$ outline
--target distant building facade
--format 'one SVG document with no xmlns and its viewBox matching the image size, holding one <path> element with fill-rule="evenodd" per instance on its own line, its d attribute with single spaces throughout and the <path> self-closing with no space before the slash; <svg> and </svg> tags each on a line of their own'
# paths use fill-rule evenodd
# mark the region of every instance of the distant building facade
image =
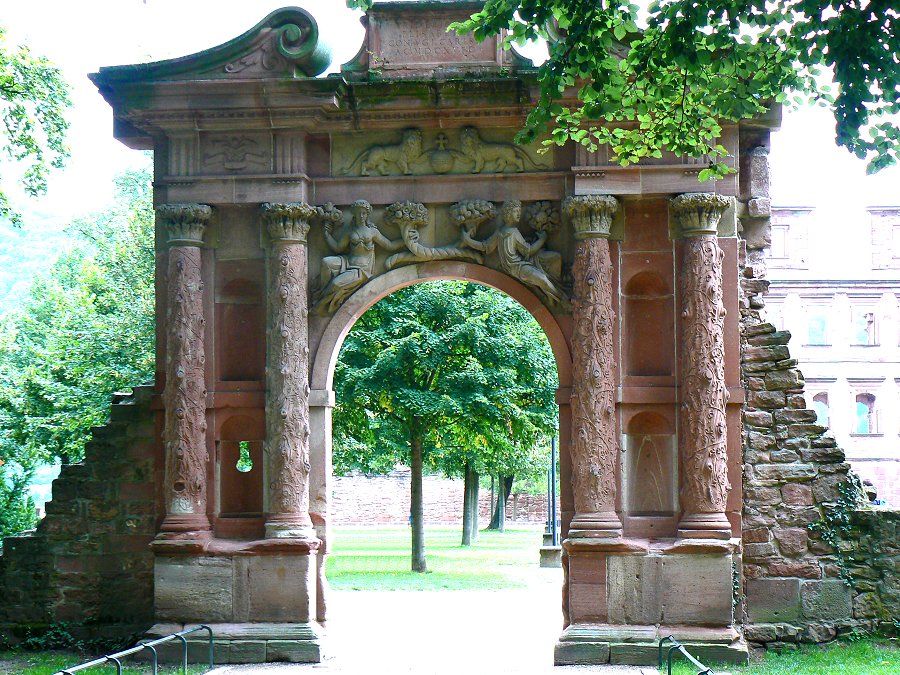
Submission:
<svg viewBox="0 0 900 675">
<path fill-rule="evenodd" d="M 900 299 L 900 206 L 866 208 L 866 227 L 848 227 L 844 218 L 808 207 L 774 207 L 768 260 L 770 291 L 765 303 L 770 322 L 792 333 L 791 352 L 805 375 L 807 406 L 817 411 L 820 423 L 830 427 L 855 471 L 878 487 L 878 497 L 894 507 L 900 504 Z"/>
</svg>

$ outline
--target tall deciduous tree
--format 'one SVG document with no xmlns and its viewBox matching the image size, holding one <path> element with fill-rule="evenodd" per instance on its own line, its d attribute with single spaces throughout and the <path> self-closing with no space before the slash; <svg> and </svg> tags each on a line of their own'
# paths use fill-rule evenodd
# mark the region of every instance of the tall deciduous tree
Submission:
<svg viewBox="0 0 900 675">
<path fill-rule="evenodd" d="M 895 119 L 900 110 L 900 18 L 895 0 L 652 0 L 643 14 L 639 5 L 629 0 L 486 0 L 484 9 L 452 28 L 461 33 L 472 32 L 479 41 L 506 29 L 510 43 L 542 38 L 549 42 L 549 58 L 539 69 L 540 98 L 517 139 L 527 143 L 549 130 L 555 143 L 573 140 L 589 147 L 606 143 L 623 166 L 647 157 L 660 157 L 663 150 L 710 160 L 700 179 L 722 176 L 730 170 L 722 161 L 727 150 L 718 143 L 722 123 L 765 114 L 768 107 L 795 94 L 797 104 L 810 99 L 832 108 L 836 122 L 836 142 L 869 163 L 872 172 L 896 162 L 900 151 L 900 130 Z M 349 6 L 370 7 L 372 0 L 348 0 Z M 837 89 L 833 92 L 827 83 L 829 72 Z"/>
<path fill-rule="evenodd" d="M 108 416 L 110 396 L 116 391 L 152 378 L 154 358 L 153 217 L 149 170 L 123 174 L 117 181 L 118 198 L 107 212 L 74 223 L 76 242 L 72 249 L 62 254 L 46 273 L 37 276 L 21 308 L 5 315 L 0 336 L 0 492 L 4 483 L 23 500 L 22 488 L 34 467 L 44 463 L 81 461 L 91 427 L 104 424 Z"/>
<path fill-rule="evenodd" d="M 46 191 L 48 174 L 51 168 L 60 168 L 68 154 L 65 144 L 65 134 L 69 126 L 63 114 L 70 105 L 68 89 L 59 70 L 44 58 L 33 55 L 27 46 L 12 47 L 7 44 L 4 31 L 0 27 L 0 146 L 7 157 L 15 162 L 14 170 L 21 173 L 20 181 L 26 193 L 32 196 L 38 196 Z M 4 189 L 5 179 L 0 176 L 0 217 L 7 218 L 18 225 L 22 218 L 11 205 Z"/>
<path fill-rule="evenodd" d="M 491 470 L 514 463 L 518 448 L 528 447 L 555 427 L 555 365 L 547 343 L 533 319 L 512 299 L 480 286 L 456 281 L 415 285 L 385 298 L 364 314 L 349 333 L 339 357 L 335 375 L 335 466 L 338 471 L 353 469 L 382 472 L 404 460 L 411 468 L 412 571 L 427 571 L 424 546 L 422 476 L 426 465 L 458 476 L 467 464 Z"/>
</svg>

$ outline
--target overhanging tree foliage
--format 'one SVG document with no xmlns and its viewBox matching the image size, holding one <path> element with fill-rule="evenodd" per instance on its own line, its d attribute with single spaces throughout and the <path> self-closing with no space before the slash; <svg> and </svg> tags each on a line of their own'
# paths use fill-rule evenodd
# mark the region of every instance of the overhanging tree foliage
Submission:
<svg viewBox="0 0 900 675">
<path fill-rule="evenodd" d="M 37 196 L 46 192 L 48 175 L 51 168 L 60 168 L 68 154 L 64 139 L 69 124 L 64 117 L 64 111 L 71 105 L 68 95 L 68 88 L 59 70 L 44 58 L 33 55 L 27 46 L 11 47 L 7 45 L 4 31 L 0 27 L 0 145 L 7 157 L 16 163 L 16 170 L 21 172 L 21 183 L 27 195 Z M 17 225 L 21 223 L 21 217 L 12 207 L 2 185 L 7 182 L 0 177 L 0 217 L 7 218 Z"/>
<path fill-rule="evenodd" d="M 462 475 L 466 468 L 491 472 L 515 470 L 521 457 L 543 436 L 555 428 L 556 368 L 547 342 L 536 323 L 518 303 L 498 292 L 458 281 L 415 285 L 392 294 L 367 311 L 352 328 L 341 351 L 335 373 L 337 404 L 334 414 L 335 443 L 334 462 L 337 473 L 355 469 L 383 474 L 401 460 L 411 466 L 412 571 L 426 571 L 421 480 L 425 465 L 452 475 Z"/>
<path fill-rule="evenodd" d="M 796 95 L 797 104 L 811 99 L 834 109 L 837 143 L 868 162 L 870 173 L 896 162 L 900 151 L 900 131 L 896 117 L 900 110 L 900 18 L 895 0 L 654 0 L 642 14 L 640 6 L 626 0 L 486 0 L 484 9 L 451 28 L 461 33 L 472 32 L 479 41 L 507 29 L 509 43 L 545 38 L 549 45 L 549 58 L 539 69 L 540 98 L 516 140 L 527 144 L 549 130 L 555 143 L 573 140 L 592 148 L 606 143 L 623 166 L 647 157 L 660 157 L 663 150 L 710 160 L 710 166 L 701 173 L 701 179 L 720 177 L 730 170 L 721 160 L 727 152 L 718 142 L 722 123 L 764 114 L 768 107 Z M 372 0 L 348 0 L 348 6 L 367 8 Z M 829 72 L 837 88 L 833 92 L 827 83 Z"/>
<path fill-rule="evenodd" d="M 154 359 L 153 220 L 150 171 L 126 173 L 117 180 L 118 197 L 114 206 L 104 213 L 74 223 L 77 244 L 59 257 L 46 273 L 36 277 L 21 308 L 6 315 L 0 333 L 0 489 L 0 500 L 25 499 L 24 490 L 32 471 L 42 463 L 81 461 L 91 427 L 104 424 L 108 416 L 110 396 L 116 391 L 152 379 Z"/>
</svg>

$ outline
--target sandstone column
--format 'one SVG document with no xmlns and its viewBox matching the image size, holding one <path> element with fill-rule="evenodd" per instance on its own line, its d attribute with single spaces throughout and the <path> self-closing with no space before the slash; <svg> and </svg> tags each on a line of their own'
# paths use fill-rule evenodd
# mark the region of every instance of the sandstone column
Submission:
<svg viewBox="0 0 900 675">
<path fill-rule="evenodd" d="M 615 358 L 613 332 L 614 326 L 612 265 L 608 241 L 612 219 L 619 207 L 615 197 L 604 195 L 570 197 L 564 202 L 563 209 L 572 221 L 578 243 L 574 259 L 573 342 L 572 448 L 571 452 L 575 511 L 568 537 L 621 537 L 622 525 L 616 510 L 618 448 L 615 411 Z"/>
<path fill-rule="evenodd" d="M 268 319 L 266 376 L 267 380 L 266 413 L 266 481 L 269 489 L 265 537 L 315 539 L 315 532 L 309 514 L 310 436 L 309 403 L 308 292 L 307 250 L 306 246 L 310 220 L 316 209 L 304 203 L 268 204 L 262 204 L 262 214 L 272 245 L 269 257 Z"/>
<path fill-rule="evenodd" d="M 724 328 L 725 310 L 723 302 L 722 275 L 723 253 L 717 243 L 717 226 L 731 200 L 712 193 L 681 194 L 672 200 L 672 213 L 684 240 L 679 289 L 681 305 L 679 359 L 680 418 L 679 423 L 680 489 L 682 517 L 679 523 L 678 536 L 688 538 L 729 538 L 732 530 L 725 514 L 727 496 L 731 486 L 727 478 L 726 405 L 728 398 L 724 372 Z"/>
<path fill-rule="evenodd" d="M 166 379 L 163 397 L 165 413 L 164 439 L 166 460 L 165 477 L 166 515 L 161 527 L 163 533 L 192 533 L 208 531 L 211 527 L 207 514 L 207 485 L 208 455 L 206 441 L 206 401 L 204 340 L 203 289 L 201 274 L 201 247 L 205 229 L 212 212 L 210 206 L 199 204 L 167 204 L 157 207 L 156 212 L 165 229 L 169 246 L 167 276 L 166 359 Z"/>
</svg>

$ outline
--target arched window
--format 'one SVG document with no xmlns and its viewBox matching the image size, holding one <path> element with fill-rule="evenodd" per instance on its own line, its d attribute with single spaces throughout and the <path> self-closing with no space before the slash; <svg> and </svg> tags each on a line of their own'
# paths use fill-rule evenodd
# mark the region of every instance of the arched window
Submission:
<svg viewBox="0 0 900 675">
<path fill-rule="evenodd" d="M 877 433 L 877 420 L 875 406 L 875 396 L 867 393 L 857 394 L 855 401 L 854 433 L 861 434 L 872 434 Z"/>
<path fill-rule="evenodd" d="M 814 396 L 812 406 L 817 415 L 816 424 L 823 426 L 828 426 L 829 422 L 829 409 L 828 396 L 827 392 L 821 392 Z"/>
</svg>

